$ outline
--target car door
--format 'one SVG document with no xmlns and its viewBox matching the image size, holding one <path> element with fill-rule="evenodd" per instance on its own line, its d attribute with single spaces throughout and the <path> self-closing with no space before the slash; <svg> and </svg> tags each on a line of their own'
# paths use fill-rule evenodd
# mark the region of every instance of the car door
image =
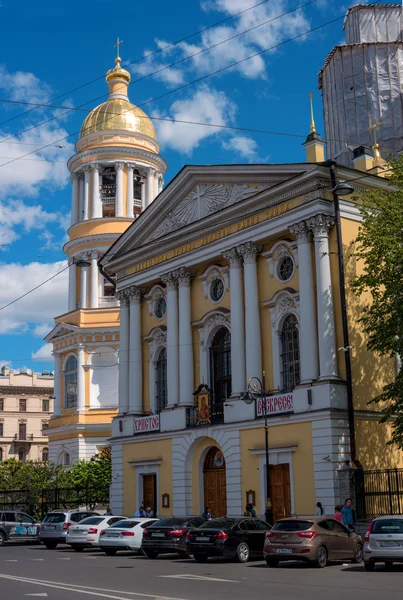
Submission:
<svg viewBox="0 0 403 600">
<path fill-rule="evenodd" d="M 338 556 L 340 560 L 349 559 L 353 558 L 355 554 L 355 547 L 356 543 L 354 538 L 351 534 L 349 530 L 342 524 L 337 521 L 334 521 L 334 532 L 337 537 L 338 543 L 339 552 L 339 556 Z"/>
<path fill-rule="evenodd" d="M 328 556 L 329 560 L 339 560 L 341 555 L 341 545 L 340 540 L 337 536 L 334 530 L 334 525 L 335 521 L 331 519 L 325 519 L 317 523 L 317 529 L 319 536 L 320 534 L 321 541 L 326 547 L 328 552 Z"/>
<path fill-rule="evenodd" d="M 256 537 L 257 541 L 256 542 L 257 546 L 256 551 L 259 557 L 262 557 L 263 553 L 263 549 L 265 540 L 265 536 L 268 531 L 270 531 L 271 527 L 270 525 L 264 522 L 259 519 L 253 519 L 256 527 Z"/>
<path fill-rule="evenodd" d="M 17 519 L 18 525 L 21 530 L 21 536 L 28 540 L 31 540 L 36 538 L 38 534 L 38 527 L 36 524 L 34 519 L 25 513 L 17 512 Z"/>
<path fill-rule="evenodd" d="M 250 539 L 250 534 L 245 521 L 243 520 L 239 522 L 235 531 L 235 536 L 233 540 L 232 539 L 232 544 L 235 548 L 243 541 L 247 543 L 252 551 L 251 544 L 252 543 Z"/>
<path fill-rule="evenodd" d="M 255 519 L 248 519 L 244 522 L 246 527 L 248 539 L 248 544 L 252 554 L 256 555 L 263 550 L 263 538 L 262 531 L 258 529 Z"/>
</svg>

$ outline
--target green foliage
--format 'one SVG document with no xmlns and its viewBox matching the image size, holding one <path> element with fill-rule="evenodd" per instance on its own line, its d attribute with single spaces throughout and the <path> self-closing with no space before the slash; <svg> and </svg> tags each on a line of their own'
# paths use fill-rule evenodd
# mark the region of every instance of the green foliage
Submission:
<svg viewBox="0 0 403 600">
<path fill-rule="evenodd" d="M 74 487 L 89 487 L 96 488 L 109 486 L 111 482 L 112 471 L 110 447 L 107 447 L 88 461 L 81 460 L 73 464 L 70 470 L 70 485 Z"/>
<path fill-rule="evenodd" d="M 357 240 L 357 251 L 356 256 L 364 262 L 364 272 L 353 280 L 353 288 L 359 296 L 368 291 L 371 295 L 371 300 L 366 304 L 360 321 L 368 338 L 367 349 L 394 358 L 398 355 L 403 357 L 403 156 L 390 162 L 393 173 L 390 182 L 390 189 L 386 191 L 376 190 L 369 190 L 361 195 L 363 220 Z M 392 442 L 403 448 L 403 372 L 401 368 L 394 381 L 386 385 L 380 395 L 371 402 L 387 402 L 382 408 L 382 423 L 393 417 Z"/>
</svg>

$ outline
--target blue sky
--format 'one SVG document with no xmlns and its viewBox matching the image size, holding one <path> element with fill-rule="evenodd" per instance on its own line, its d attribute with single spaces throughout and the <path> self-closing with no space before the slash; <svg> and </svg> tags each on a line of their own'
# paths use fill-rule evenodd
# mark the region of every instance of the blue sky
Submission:
<svg viewBox="0 0 403 600">
<path fill-rule="evenodd" d="M 219 46 L 214 50 L 189 57 L 210 46 L 304 4 L 310 0 L 269 0 L 262 5 L 171 48 L 128 66 L 134 80 L 185 58 L 181 63 L 129 87 L 130 100 L 139 105 L 171 90 L 165 98 L 147 103 L 143 108 L 148 115 L 306 135 L 309 131 L 308 92 L 317 90 L 317 74 L 331 48 L 344 40 L 342 20 L 178 92 L 173 90 L 178 87 L 344 14 L 347 5 L 329 0 L 319 0 Z M 0 0 L 0 100 L 43 103 L 68 92 L 54 103 L 76 107 L 88 102 L 85 108 L 92 108 L 101 102 L 92 100 L 108 92 L 103 76 L 113 65 L 115 37 L 122 38 L 121 54 L 124 62 L 137 59 L 256 4 L 260 0 L 151 0 L 147 2 L 99 0 L 20 1 Z M 59 140 L 78 131 L 86 113 L 80 112 L 40 108 L 23 115 L 30 107 L 0 101 L 0 306 L 4 305 L 64 268 L 65 257 L 61 249 L 66 238 L 71 196 L 66 160 L 74 153 L 75 135 Z M 166 184 L 184 164 L 264 162 L 278 163 L 305 161 L 302 138 L 217 129 L 155 121 L 162 153 L 168 164 Z M 65 272 L 26 298 L 0 312 L 0 365 L 5 362 L 16 368 L 50 369 L 52 365 L 43 337 L 52 326 L 54 316 L 65 311 L 67 304 L 67 276 Z M 323 132 L 320 92 L 316 91 L 314 99 L 318 131 Z M 1 165 L 28 152 L 33 154 L 5 166 Z M 96 81 L 76 91 L 69 91 L 92 80 Z M 39 122 L 58 117 L 36 128 Z M 36 149 L 49 144 L 45 150 Z"/>
</svg>

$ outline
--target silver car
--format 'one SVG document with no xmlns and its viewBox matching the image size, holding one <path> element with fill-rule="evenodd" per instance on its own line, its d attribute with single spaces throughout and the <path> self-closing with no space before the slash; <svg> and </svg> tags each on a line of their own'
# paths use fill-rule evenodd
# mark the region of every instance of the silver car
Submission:
<svg viewBox="0 0 403 600">
<path fill-rule="evenodd" d="M 383 562 L 387 568 L 390 568 L 394 562 L 403 562 L 403 515 L 398 515 L 394 516 L 384 516 L 377 518 L 371 522 L 364 538 L 364 557 L 365 569 L 368 571 L 373 571 L 376 563 Z"/>
<path fill-rule="evenodd" d="M 95 516 L 100 516 L 99 513 L 88 510 L 60 510 L 56 511 L 53 511 L 47 514 L 41 524 L 39 535 L 39 538 L 48 549 L 55 549 L 59 543 L 66 543 L 67 534 L 71 525 L 80 522 L 88 517 Z"/>
</svg>

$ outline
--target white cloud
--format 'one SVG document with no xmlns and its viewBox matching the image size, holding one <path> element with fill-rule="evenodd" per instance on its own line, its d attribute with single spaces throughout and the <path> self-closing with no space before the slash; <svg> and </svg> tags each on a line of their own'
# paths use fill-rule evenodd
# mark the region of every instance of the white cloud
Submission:
<svg viewBox="0 0 403 600">
<path fill-rule="evenodd" d="M 11 100 L 25 101 L 23 102 L 46 103 L 50 99 L 51 87 L 36 77 L 33 73 L 27 72 L 17 71 L 13 73 L 9 73 L 4 66 L 0 65 L 0 90 L 3 90 L 11 95 Z"/>
<path fill-rule="evenodd" d="M 24 298 L 0 311 L 0 334 L 18 334 L 26 332 L 32 326 L 44 325 L 52 322 L 54 317 L 67 311 L 68 270 L 67 270 Z M 28 291 L 63 269 L 66 265 L 65 260 L 53 263 L 42 263 L 34 262 L 24 265 L 18 263 L 0 264 L 0 308 Z"/>
<path fill-rule="evenodd" d="M 43 344 L 36 352 L 32 352 L 31 358 L 34 360 L 46 360 L 44 361 L 52 360 L 53 362 L 52 349 L 52 345 L 50 344 Z"/>
<path fill-rule="evenodd" d="M 43 323 L 45 324 L 36 325 L 33 330 L 33 335 L 37 337 L 44 338 L 51 330 L 53 326 L 52 325 L 48 323 Z"/>
<path fill-rule="evenodd" d="M 255 140 L 247 136 L 243 135 L 235 135 L 230 140 L 222 142 L 222 147 L 226 150 L 234 152 L 234 154 L 240 156 L 245 159 L 250 163 L 255 162 L 265 162 L 265 159 L 260 157 L 258 151 L 258 146 Z"/>
<path fill-rule="evenodd" d="M 223 125 L 233 122 L 234 117 L 237 109 L 236 104 L 231 101 L 225 93 L 212 89 L 207 86 L 202 86 L 187 99 L 177 101 L 172 104 L 168 115 L 155 113 L 154 116 L 168 117 L 175 120 L 194 121 Z M 158 139 L 162 147 L 170 147 L 182 153 L 189 154 L 199 145 L 202 140 L 216 134 L 218 130 L 213 127 L 200 126 L 162 121 L 157 121 L 156 126 L 158 130 Z"/>
</svg>

